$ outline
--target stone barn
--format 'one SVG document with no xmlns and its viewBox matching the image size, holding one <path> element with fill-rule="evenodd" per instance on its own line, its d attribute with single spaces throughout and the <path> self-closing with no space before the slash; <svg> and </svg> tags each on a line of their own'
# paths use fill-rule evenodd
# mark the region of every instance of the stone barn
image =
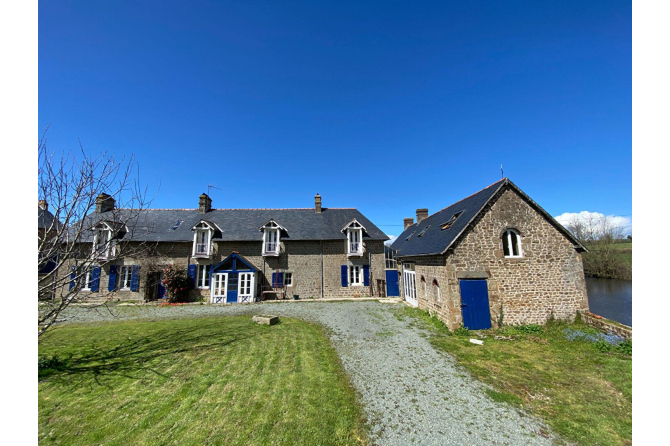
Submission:
<svg viewBox="0 0 670 446">
<path fill-rule="evenodd" d="M 551 318 L 573 320 L 578 311 L 589 311 L 581 253 L 587 250 L 579 241 L 509 179 L 505 178 L 431 215 L 424 209 L 416 209 L 416 224 L 411 217 L 405 219 L 404 230 L 391 246 L 401 270 L 402 290 L 404 298 L 408 303 L 437 315 L 452 330 L 463 324 L 468 329 L 484 329 L 507 324 L 544 324 Z"/>
</svg>

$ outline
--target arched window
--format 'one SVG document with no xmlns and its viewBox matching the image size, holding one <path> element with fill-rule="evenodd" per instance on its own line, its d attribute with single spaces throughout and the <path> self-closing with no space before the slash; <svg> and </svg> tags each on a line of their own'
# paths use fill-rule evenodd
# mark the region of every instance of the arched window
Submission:
<svg viewBox="0 0 670 446">
<path fill-rule="evenodd" d="M 508 229 L 503 233 L 502 238 L 504 256 L 512 258 L 517 257 L 522 257 L 523 255 L 521 243 L 521 237 L 517 230 L 512 229 Z"/>
<path fill-rule="evenodd" d="M 435 294 L 437 301 L 441 301 L 441 291 L 438 283 L 436 279 L 434 279 L 432 284 L 435 290 Z"/>
<path fill-rule="evenodd" d="M 427 297 L 427 285 L 424 276 L 421 276 L 421 280 L 420 278 L 423 294 L 426 299 Z"/>
</svg>

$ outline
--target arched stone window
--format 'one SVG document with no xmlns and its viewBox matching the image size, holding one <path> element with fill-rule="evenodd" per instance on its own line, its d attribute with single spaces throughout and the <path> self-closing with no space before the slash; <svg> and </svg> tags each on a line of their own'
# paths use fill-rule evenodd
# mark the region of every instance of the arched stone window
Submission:
<svg viewBox="0 0 670 446">
<path fill-rule="evenodd" d="M 507 229 L 502 236 L 502 240 L 504 256 L 510 258 L 516 258 L 523 257 L 521 238 L 519 232 L 514 229 Z"/>
<path fill-rule="evenodd" d="M 427 297 L 427 287 L 426 280 L 424 276 L 421 276 L 421 280 L 420 278 L 423 294 L 426 299 Z"/>
<path fill-rule="evenodd" d="M 435 291 L 435 294 L 437 301 L 441 301 L 441 292 L 439 284 L 437 280 L 435 278 L 432 283 Z"/>
</svg>

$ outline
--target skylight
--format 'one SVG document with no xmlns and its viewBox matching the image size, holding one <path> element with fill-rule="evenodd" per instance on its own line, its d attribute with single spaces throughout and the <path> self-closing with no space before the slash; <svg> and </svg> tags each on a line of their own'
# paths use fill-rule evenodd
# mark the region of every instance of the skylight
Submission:
<svg viewBox="0 0 670 446">
<path fill-rule="evenodd" d="M 462 211 L 455 214 L 446 222 L 441 225 L 441 230 L 449 229 L 460 215 L 462 214 Z"/>
<path fill-rule="evenodd" d="M 408 241 L 416 231 L 414 231 L 404 240 L 407 241 Z"/>
<path fill-rule="evenodd" d="M 172 230 L 174 231 L 175 230 L 183 223 L 183 220 L 177 220 L 171 229 Z"/>
<path fill-rule="evenodd" d="M 432 225 L 429 225 L 425 227 L 418 235 L 418 237 L 422 237 L 430 227 Z"/>
</svg>

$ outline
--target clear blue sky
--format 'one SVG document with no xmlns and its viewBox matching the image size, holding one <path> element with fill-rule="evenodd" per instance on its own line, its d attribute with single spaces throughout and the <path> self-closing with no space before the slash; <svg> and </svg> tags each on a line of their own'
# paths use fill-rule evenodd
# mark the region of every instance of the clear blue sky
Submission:
<svg viewBox="0 0 670 446">
<path fill-rule="evenodd" d="M 311 207 L 318 191 L 325 207 L 356 207 L 389 235 L 401 233 L 403 217 L 413 217 L 416 208 L 425 207 L 432 213 L 501 179 L 500 164 L 507 176 L 551 214 L 586 211 L 632 218 L 632 41 L 630 1 L 575 1 L 301 2 L 127 1 L 102 2 L 53 0 L 39 3 L 39 134 L 49 125 L 47 139 L 50 150 L 77 149 L 79 141 L 92 156 L 105 150 L 119 158 L 135 155 L 144 182 L 155 197 L 152 208 L 193 208 L 210 183 L 214 208 Z"/>
</svg>

